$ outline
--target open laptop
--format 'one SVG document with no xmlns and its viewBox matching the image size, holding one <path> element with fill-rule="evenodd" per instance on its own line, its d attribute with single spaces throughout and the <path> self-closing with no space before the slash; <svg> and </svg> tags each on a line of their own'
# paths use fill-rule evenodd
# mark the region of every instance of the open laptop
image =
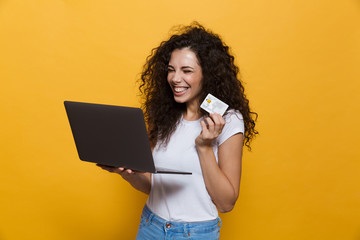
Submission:
<svg viewBox="0 0 360 240">
<path fill-rule="evenodd" d="M 142 172 L 177 174 L 193 174 L 190 172 L 184 172 L 173 170 L 155 168 L 143 114 L 142 110 L 138 108 L 108 105 L 78 102 L 68 101 L 64 101 L 65 107 L 80 160 L 96 163 L 113 167 L 122 167 Z"/>
</svg>

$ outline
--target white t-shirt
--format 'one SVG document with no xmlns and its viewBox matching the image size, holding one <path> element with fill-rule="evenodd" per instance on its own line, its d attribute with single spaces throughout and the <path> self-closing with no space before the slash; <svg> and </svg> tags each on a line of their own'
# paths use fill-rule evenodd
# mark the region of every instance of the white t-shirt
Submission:
<svg viewBox="0 0 360 240">
<path fill-rule="evenodd" d="M 202 173 L 198 155 L 195 145 L 195 140 L 201 131 L 201 119 L 194 121 L 187 121 L 182 118 L 166 147 L 157 144 L 153 151 L 153 155 L 155 166 L 161 168 L 192 172 L 192 175 L 164 174 L 152 174 L 151 192 L 147 201 L 147 205 L 154 213 L 168 221 L 173 221 L 194 222 L 212 220 L 218 218 L 218 211 L 206 189 Z M 229 110 L 227 114 L 224 118 L 226 122 L 222 132 L 214 142 L 213 147 L 217 162 L 218 160 L 218 147 L 230 137 L 237 133 L 244 133 L 244 126 L 242 114 L 237 111 Z"/>
</svg>

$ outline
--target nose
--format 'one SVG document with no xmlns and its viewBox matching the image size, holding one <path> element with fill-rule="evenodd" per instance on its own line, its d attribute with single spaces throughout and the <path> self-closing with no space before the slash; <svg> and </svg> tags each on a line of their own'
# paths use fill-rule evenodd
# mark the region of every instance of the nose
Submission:
<svg viewBox="0 0 360 240">
<path fill-rule="evenodd" d="M 179 73 L 175 72 L 174 73 L 172 79 L 173 82 L 176 83 L 180 83 L 181 81 L 181 77 Z"/>
</svg>

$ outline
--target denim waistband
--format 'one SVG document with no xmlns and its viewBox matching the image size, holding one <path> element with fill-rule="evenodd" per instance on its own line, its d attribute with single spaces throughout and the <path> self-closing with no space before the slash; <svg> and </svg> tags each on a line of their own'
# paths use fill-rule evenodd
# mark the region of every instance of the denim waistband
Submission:
<svg viewBox="0 0 360 240">
<path fill-rule="evenodd" d="M 154 213 L 145 205 L 142 214 L 142 218 L 144 218 L 146 222 L 148 222 L 154 225 L 163 230 L 181 233 L 183 232 L 188 233 L 193 233 L 198 232 L 196 233 L 207 232 L 212 231 L 221 227 L 221 220 L 218 216 L 216 219 L 207 221 L 193 222 L 186 222 L 168 221 L 158 216 Z"/>
</svg>

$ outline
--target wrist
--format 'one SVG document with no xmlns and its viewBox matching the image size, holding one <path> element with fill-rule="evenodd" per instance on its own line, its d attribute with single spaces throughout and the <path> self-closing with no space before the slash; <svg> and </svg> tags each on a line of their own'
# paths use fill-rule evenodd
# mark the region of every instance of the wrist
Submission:
<svg viewBox="0 0 360 240">
<path fill-rule="evenodd" d="M 203 152 L 207 151 L 212 150 L 212 144 L 210 143 L 207 144 L 203 143 L 201 144 L 196 144 L 196 148 L 198 152 Z"/>
</svg>

